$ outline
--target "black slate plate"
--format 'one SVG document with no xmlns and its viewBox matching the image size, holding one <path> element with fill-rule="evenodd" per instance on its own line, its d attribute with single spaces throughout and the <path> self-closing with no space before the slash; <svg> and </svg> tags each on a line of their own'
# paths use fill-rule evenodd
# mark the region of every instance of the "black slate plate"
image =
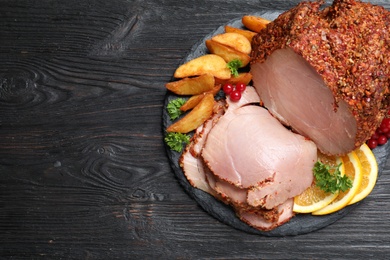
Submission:
<svg viewBox="0 0 390 260">
<path fill-rule="evenodd" d="M 194 188 L 187 180 L 178 164 L 180 153 L 171 150 L 166 146 L 167 153 L 173 170 L 180 183 L 188 194 L 207 212 L 218 220 L 239 230 L 250 233 L 267 236 L 290 236 L 303 234 L 315 231 L 325 227 L 331 224 L 345 216 L 361 203 L 361 202 L 355 204 L 347 207 L 333 214 L 322 216 L 313 216 L 309 214 L 298 214 L 287 223 L 271 231 L 265 232 L 254 229 L 238 219 L 231 207 L 226 205 L 204 191 Z M 195 44 L 187 56 L 183 59 L 182 63 L 191 60 L 208 52 L 205 44 L 205 40 L 217 34 L 224 32 L 224 24 Z M 380 174 L 383 169 L 390 151 L 390 144 L 385 145 L 374 149 L 374 153 L 377 159 Z M 163 114 L 163 130 L 165 135 L 165 130 L 172 122 L 169 117 L 165 108 L 169 101 L 178 97 L 178 96 L 168 92 L 165 99 Z M 277 11 L 258 12 L 253 15 L 258 15 L 270 20 L 274 19 L 282 12 L 279 10 Z M 226 23 L 229 25 L 242 28 L 241 17 Z"/>
</svg>

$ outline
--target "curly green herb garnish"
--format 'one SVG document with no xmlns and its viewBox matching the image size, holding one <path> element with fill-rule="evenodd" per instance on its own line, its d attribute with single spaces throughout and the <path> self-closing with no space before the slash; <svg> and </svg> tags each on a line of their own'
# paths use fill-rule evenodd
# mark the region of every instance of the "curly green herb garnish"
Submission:
<svg viewBox="0 0 390 260">
<path fill-rule="evenodd" d="M 183 98 L 178 98 L 176 99 L 170 100 L 168 104 L 167 105 L 167 111 L 169 116 L 171 120 L 173 120 L 180 117 L 180 115 L 184 112 L 180 110 L 180 107 L 187 101 Z"/>
<path fill-rule="evenodd" d="M 243 65 L 241 61 L 242 60 L 237 59 L 235 59 L 227 63 L 227 67 L 230 69 L 231 73 L 234 77 L 237 77 L 238 75 L 238 69 Z"/>
<path fill-rule="evenodd" d="M 190 135 L 186 134 L 170 132 L 166 134 L 164 139 L 166 143 L 170 148 L 170 149 L 175 151 L 180 152 L 183 150 L 183 145 L 188 144 L 190 141 Z"/>
<path fill-rule="evenodd" d="M 341 164 L 334 167 L 324 164 L 318 160 L 313 169 L 314 174 L 316 183 L 316 187 L 317 186 L 324 191 L 333 193 L 340 191 L 346 191 L 352 187 L 352 181 L 345 175 L 341 176 L 340 168 Z"/>
</svg>

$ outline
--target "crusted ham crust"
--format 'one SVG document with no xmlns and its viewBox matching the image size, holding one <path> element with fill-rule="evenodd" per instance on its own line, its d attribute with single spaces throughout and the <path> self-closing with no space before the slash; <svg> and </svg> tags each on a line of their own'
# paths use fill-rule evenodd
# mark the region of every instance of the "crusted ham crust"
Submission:
<svg viewBox="0 0 390 260">
<path fill-rule="evenodd" d="M 335 0 L 332 6 L 319 10 L 323 1 L 315 2 L 302 2 L 294 8 L 280 15 L 276 20 L 271 23 L 254 38 L 252 43 L 253 47 L 251 64 L 263 63 L 275 50 L 289 48 L 302 57 L 313 67 L 333 94 L 334 100 L 333 108 L 336 112 L 340 103 L 345 101 L 351 115 L 356 121 L 356 135 L 352 137 L 354 145 L 351 149 L 358 147 L 371 136 L 383 118 L 389 107 L 390 63 L 390 12 L 379 6 L 350 0 Z"/>
</svg>

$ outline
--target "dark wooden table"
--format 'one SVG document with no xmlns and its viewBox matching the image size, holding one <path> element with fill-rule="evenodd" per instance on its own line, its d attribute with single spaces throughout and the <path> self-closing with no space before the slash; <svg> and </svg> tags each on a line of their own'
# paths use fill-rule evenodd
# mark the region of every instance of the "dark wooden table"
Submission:
<svg viewBox="0 0 390 260">
<path fill-rule="evenodd" d="M 252 0 L 238 1 L 175 1 L 73 0 L 61 1 L 1 0 L 0 5 L 0 251 L 4 259 L 283 259 L 386 259 L 390 253 L 390 161 L 386 166 L 372 194 L 346 217 L 323 229 L 308 234 L 290 237 L 267 237 L 245 233 L 220 222 L 201 209 L 179 184 L 170 166 L 163 143 L 162 117 L 163 104 L 166 93 L 164 84 L 170 80 L 175 69 L 197 41 L 227 21 L 261 10 L 286 10 L 298 1 Z M 383 0 L 378 3 L 390 8 L 388 1 Z"/>
</svg>

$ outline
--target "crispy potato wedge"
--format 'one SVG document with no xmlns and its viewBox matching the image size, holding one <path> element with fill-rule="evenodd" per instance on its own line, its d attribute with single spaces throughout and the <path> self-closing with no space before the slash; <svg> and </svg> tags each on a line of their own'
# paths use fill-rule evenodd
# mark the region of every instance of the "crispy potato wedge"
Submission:
<svg viewBox="0 0 390 260">
<path fill-rule="evenodd" d="M 212 75 L 208 73 L 196 77 L 188 78 L 184 78 L 180 80 L 176 81 L 170 82 L 165 85 L 167 89 L 178 95 L 197 95 L 206 92 L 214 88 L 215 83 L 215 79 L 213 75 Z"/>
<path fill-rule="evenodd" d="M 251 43 L 246 37 L 241 34 L 237 33 L 222 33 L 214 36 L 211 39 L 222 44 L 230 47 L 238 51 L 249 55 L 251 52 Z"/>
<path fill-rule="evenodd" d="M 173 76 L 177 78 L 182 78 L 196 76 L 209 73 L 215 77 L 221 79 L 228 79 L 231 77 L 231 73 L 227 65 L 227 64 L 223 58 L 217 55 L 213 54 L 207 54 L 191 60 L 183 64 L 177 68 Z"/>
<path fill-rule="evenodd" d="M 223 84 L 229 83 L 235 85 L 240 82 L 241 83 L 243 83 L 248 86 L 252 79 L 252 74 L 249 72 L 242 72 L 236 77 L 231 77 L 230 79 L 226 80 L 222 80 L 216 79 L 216 84 L 225 85 Z"/>
<path fill-rule="evenodd" d="M 184 112 L 189 110 L 192 109 L 198 105 L 205 95 L 206 94 L 197 94 L 199 95 L 195 95 L 188 99 L 180 108 L 180 110 Z"/>
<path fill-rule="evenodd" d="M 212 115 L 213 111 L 214 102 L 215 102 L 213 93 L 207 93 L 201 100 L 198 105 L 195 106 L 190 112 L 167 128 L 167 132 L 173 132 L 186 133 L 190 132 L 198 127 L 202 124 Z"/>
<path fill-rule="evenodd" d="M 242 29 L 226 25 L 225 28 L 225 32 L 230 33 L 238 33 L 244 36 L 251 42 L 253 37 L 256 35 L 256 32 L 244 29 Z"/>
<path fill-rule="evenodd" d="M 242 62 L 242 66 L 240 67 L 245 67 L 250 61 L 250 56 L 226 45 L 222 44 L 221 43 L 211 39 L 209 39 L 205 41 L 205 43 L 207 47 L 211 54 L 212 53 L 221 56 L 227 63 L 233 60 L 237 59 L 241 61 Z"/>
<path fill-rule="evenodd" d="M 209 93 L 213 94 L 215 96 L 220 90 L 222 86 L 220 84 L 216 84 L 213 89 L 207 92 L 206 93 L 206 94 Z"/>
<path fill-rule="evenodd" d="M 259 32 L 266 27 L 267 24 L 271 22 L 271 21 L 268 20 L 261 17 L 249 15 L 247 15 L 242 17 L 242 22 L 244 26 L 250 30 L 255 32 L 257 33 Z"/>
<path fill-rule="evenodd" d="M 215 85 L 213 89 L 204 93 L 197 95 L 195 95 L 188 99 L 180 108 L 180 110 L 184 112 L 189 110 L 195 107 L 202 99 L 206 94 L 210 93 L 214 96 L 218 93 L 221 88 L 221 85 L 219 84 L 217 85 Z"/>
</svg>

